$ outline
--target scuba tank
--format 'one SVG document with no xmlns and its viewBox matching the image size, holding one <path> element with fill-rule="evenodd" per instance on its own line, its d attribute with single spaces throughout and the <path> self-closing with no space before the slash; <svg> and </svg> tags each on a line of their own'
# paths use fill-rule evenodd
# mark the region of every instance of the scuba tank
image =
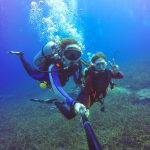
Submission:
<svg viewBox="0 0 150 150">
<path fill-rule="evenodd" d="M 51 41 L 49 42 L 44 46 L 43 47 L 35 56 L 33 59 L 33 66 L 37 67 L 36 68 L 36 70 L 40 71 L 38 72 L 48 73 L 48 70 L 44 67 L 51 64 L 52 63 L 51 61 L 55 59 L 53 58 L 57 59 L 61 57 L 61 50 L 59 46 L 59 44 L 58 46 L 55 42 Z M 40 88 L 44 89 L 48 87 L 51 91 L 51 85 L 50 87 L 46 81 L 41 81 L 40 84 Z"/>
<path fill-rule="evenodd" d="M 51 41 L 49 42 L 44 46 L 43 46 L 42 50 L 39 51 L 35 56 L 33 60 L 33 64 L 39 68 L 42 68 L 43 65 L 47 64 L 47 62 L 49 62 L 51 57 L 61 57 L 59 56 L 60 52 L 60 49 L 56 44 L 55 42 Z"/>
</svg>

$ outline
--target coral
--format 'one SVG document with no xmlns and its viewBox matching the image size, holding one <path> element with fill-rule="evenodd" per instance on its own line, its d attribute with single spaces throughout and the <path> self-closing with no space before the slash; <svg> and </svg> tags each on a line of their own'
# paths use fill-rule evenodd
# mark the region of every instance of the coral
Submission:
<svg viewBox="0 0 150 150">
<path fill-rule="evenodd" d="M 141 101 L 142 100 L 148 98 L 150 98 L 150 89 L 148 88 L 144 88 L 146 89 L 142 89 L 137 92 L 137 95 Z"/>
</svg>

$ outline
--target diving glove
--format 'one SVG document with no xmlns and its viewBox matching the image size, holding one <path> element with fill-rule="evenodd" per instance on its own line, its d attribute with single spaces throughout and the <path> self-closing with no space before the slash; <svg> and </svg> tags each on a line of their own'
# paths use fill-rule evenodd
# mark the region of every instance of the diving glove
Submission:
<svg viewBox="0 0 150 150">
<path fill-rule="evenodd" d="M 82 111 L 86 112 L 86 108 L 83 104 L 79 103 L 75 103 L 74 108 L 74 110 L 76 114 L 80 114 L 80 110 L 82 109 Z"/>
</svg>

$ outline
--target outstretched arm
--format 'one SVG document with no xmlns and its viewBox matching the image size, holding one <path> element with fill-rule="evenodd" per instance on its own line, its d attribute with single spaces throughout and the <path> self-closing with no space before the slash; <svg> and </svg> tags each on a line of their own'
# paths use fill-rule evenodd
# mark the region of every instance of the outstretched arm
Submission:
<svg viewBox="0 0 150 150">
<path fill-rule="evenodd" d="M 33 79 L 38 80 L 40 81 L 41 79 L 42 81 L 45 74 L 41 72 L 40 72 L 31 66 L 24 57 L 24 54 L 21 52 L 15 51 L 11 51 L 7 53 L 12 54 L 13 54 L 18 56 L 21 61 L 22 64 L 24 68 L 28 74 L 28 75 L 32 77 Z"/>
</svg>

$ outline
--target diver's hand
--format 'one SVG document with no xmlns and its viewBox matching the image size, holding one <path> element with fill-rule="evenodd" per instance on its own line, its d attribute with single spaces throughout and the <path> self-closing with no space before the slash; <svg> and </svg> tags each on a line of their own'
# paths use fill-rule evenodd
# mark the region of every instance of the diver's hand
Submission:
<svg viewBox="0 0 150 150">
<path fill-rule="evenodd" d="M 8 54 L 14 54 L 19 56 L 23 54 L 22 52 L 16 51 L 9 51 Z"/>
<path fill-rule="evenodd" d="M 74 110 L 76 114 L 80 114 L 80 110 L 82 109 L 82 111 L 86 112 L 86 108 L 83 104 L 79 103 L 75 103 L 74 108 Z"/>
<path fill-rule="evenodd" d="M 112 62 L 110 60 L 109 63 L 114 73 L 118 73 L 119 71 L 119 67 L 115 62 L 114 58 L 113 57 Z"/>
</svg>

